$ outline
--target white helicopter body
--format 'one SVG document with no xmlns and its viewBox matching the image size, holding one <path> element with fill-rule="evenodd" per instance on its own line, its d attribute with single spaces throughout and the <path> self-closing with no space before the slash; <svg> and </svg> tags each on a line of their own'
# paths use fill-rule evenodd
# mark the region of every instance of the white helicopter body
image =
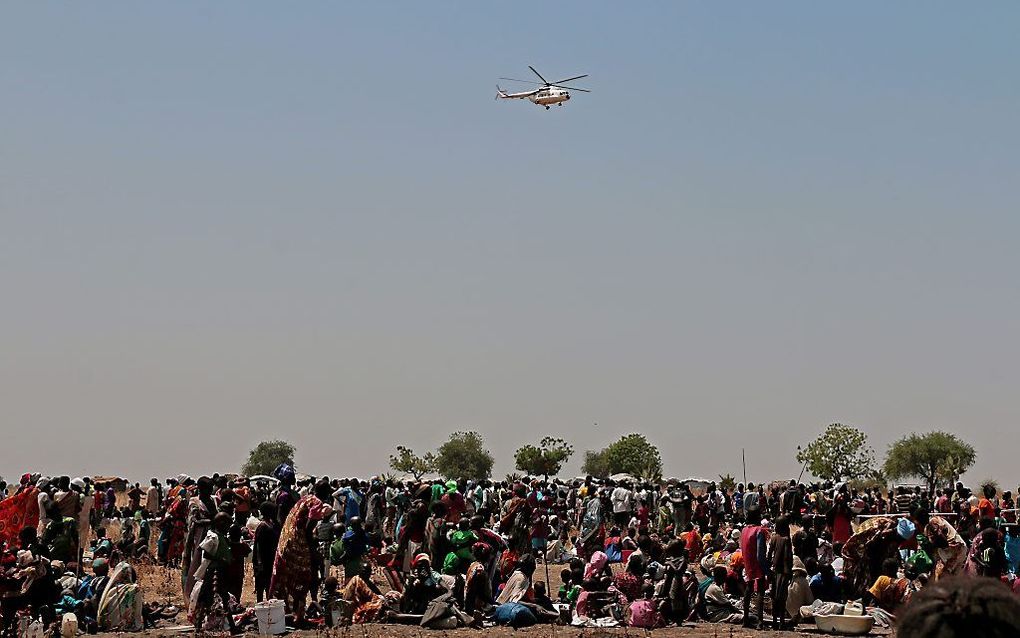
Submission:
<svg viewBox="0 0 1020 638">
<path fill-rule="evenodd" d="M 561 105 L 571 99 L 568 89 L 583 92 L 591 92 L 586 89 L 562 86 L 562 83 L 588 76 L 582 75 L 555 82 L 549 82 L 532 67 L 528 67 L 541 79 L 542 83 L 520 80 L 515 80 L 511 78 L 499 78 L 501 79 L 534 84 L 538 84 L 539 88 L 532 90 L 513 93 L 509 93 L 497 85 L 497 99 L 527 99 L 537 105 L 543 106 L 547 109 L 556 104 Z"/>
</svg>

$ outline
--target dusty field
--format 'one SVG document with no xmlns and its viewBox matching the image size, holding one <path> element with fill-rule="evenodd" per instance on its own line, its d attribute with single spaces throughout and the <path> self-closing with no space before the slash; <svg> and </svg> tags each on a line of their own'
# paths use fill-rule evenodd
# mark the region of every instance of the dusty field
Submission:
<svg viewBox="0 0 1020 638">
<path fill-rule="evenodd" d="M 692 626 L 665 628 L 650 632 L 632 628 L 582 629 L 565 626 L 539 626 L 515 630 L 503 627 L 483 629 L 485 636 L 507 637 L 512 636 L 531 636 L 535 638 L 599 638 L 615 636 L 652 636 L 666 638 L 689 636 L 700 638 L 756 638 L 760 636 L 790 637 L 825 636 L 809 625 L 795 631 L 755 631 L 729 625 L 698 624 Z M 477 637 L 480 631 L 470 629 L 425 631 L 415 626 L 391 625 L 358 625 L 331 630 L 301 631 L 288 634 L 297 638 L 420 638 L 427 636 L 441 636 L 445 638 Z M 158 601 L 175 605 L 183 610 L 185 603 L 181 588 L 181 570 L 156 566 L 152 560 L 144 559 L 134 562 L 146 601 Z M 174 620 L 163 621 L 159 629 L 147 631 L 142 634 L 160 637 L 180 636 L 192 632 L 187 629 L 170 629 L 187 623 L 184 611 Z M 246 580 L 241 603 L 247 605 L 255 604 L 250 559 L 246 564 Z M 562 566 L 549 565 L 550 592 L 556 592 L 561 584 L 559 573 Z M 535 581 L 546 581 L 545 566 L 540 564 L 535 574 Z M 107 527 L 111 537 L 120 538 L 119 525 L 112 524 Z M 385 577 L 377 570 L 375 581 L 385 588 Z M 890 636 L 892 632 L 885 630 L 877 630 L 871 635 Z M 335 570 L 334 575 L 342 577 L 341 570 Z M 154 533 L 152 552 L 155 543 Z"/>
<path fill-rule="evenodd" d="M 582 629 L 560 626 L 538 626 L 514 630 L 503 626 L 481 630 L 464 629 L 435 631 L 423 630 L 417 627 L 396 625 L 360 625 L 319 632 L 311 631 L 295 632 L 287 635 L 297 638 L 423 638 L 430 636 L 449 638 L 477 638 L 481 635 L 508 638 L 512 636 L 522 636 L 532 638 L 596 638 L 648 636 L 658 638 L 692 637 L 697 638 L 759 638 L 767 636 L 786 638 L 828 635 L 811 629 L 778 632 L 768 631 L 754 631 L 732 626 L 702 624 L 697 626 L 658 629 L 651 632 L 629 628 L 593 629 Z M 133 635 L 147 635 L 159 637 L 181 636 L 182 632 L 156 630 Z M 871 634 L 890 636 L 889 632 Z"/>
</svg>

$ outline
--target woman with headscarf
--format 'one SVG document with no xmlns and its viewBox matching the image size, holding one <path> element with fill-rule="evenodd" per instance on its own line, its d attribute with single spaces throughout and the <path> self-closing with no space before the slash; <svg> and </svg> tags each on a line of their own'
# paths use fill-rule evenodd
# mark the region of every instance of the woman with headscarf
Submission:
<svg viewBox="0 0 1020 638">
<path fill-rule="evenodd" d="M 162 530 L 157 550 L 158 557 L 160 564 L 166 564 L 175 565 L 180 561 L 184 547 L 187 528 L 188 502 L 184 497 L 178 495 L 171 498 L 160 524 Z"/>
<path fill-rule="evenodd" d="M 315 575 L 313 567 L 314 529 L 317 522 L 332 513 L 332 508 L 328 507 L 317 496 L 309 494 L 298 500 L 288 515 L 282 527 L 274 565 L 273 575 L 270 587 L 270 595 L 284 601 L 287 610 L 295 615 L 295 622 L 303 623 L 305 608 L 305 600 Z"/>
<path fill-rule="evenodd" d="M 97 617 L 99 628 L 103 631 L 133 632 L 143 630 L 143 596 L 137 583 L 135 570 L 126 562 L 120 562 L 110 577 L 98 605 Z"/>
<path fill-rule="evenodd" d="M 882 572 L 884 562 L 888 559 L 898 559 L 899 548 L 902 542 L 913 537 L 916 530 L 914 525 L 909 519 L 896 519 L 888 517 L 875 517 L 867 520 L 847 542 L 843 548 L 845 585 L 852 596 L 859 596 L 872 585 Z"/>
<path fill-rule="evenodd" d="M 465 613 L 472 614 L 477 610 L 486 611 L 490 609 L 493 603 L 492 584 L 487 567 L 491 560 L 492 549 L 483 542 L 475 542 L 471 549 L 474 560 L 468 568 L 465 579 Z"/>
<path fill-rule="evenodd" d="M 503 535 L 508 537 L 509 548 L 512 553 L 519 556 L 530 551 L 530 537 L 532 514 L 532 508 L 526 497 L 527 493 L 526 487 L 521 484 L 515 484 L 513 492 L 513 496 L 504 515 L 500 520 L 500 531 Z"/>
<path fill-rule="evenodd" d="M 930 516 L 925 527 L 925 536 L 932 545 L 935 551 L 932 557 L 936 562 L 935 578 L 956 574 L 962 570 L 967 558 L 967 545 L 955 527 L 946 520 L 940 516 Z"/>
<path fill-rule="evenodd" d="M 607 569 L 609 561 L 608 557 L 603 551 L 594 551 L 585 567 L 583 577 L 585 581 L 600 577 L 604 575 L 611 576 L 611 572 Z"/>
</svg>

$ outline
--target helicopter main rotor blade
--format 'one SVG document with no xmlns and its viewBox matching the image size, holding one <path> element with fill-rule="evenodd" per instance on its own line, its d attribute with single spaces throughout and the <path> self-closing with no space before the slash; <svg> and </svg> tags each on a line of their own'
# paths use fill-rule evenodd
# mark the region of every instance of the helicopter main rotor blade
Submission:
<svg viewBox="0 0 1020 638">
<path fill-rule="evenodd" d="M 529 69 L 531 70 L 541 79 L 544 84 L 548 85 L 550 84 L 534 67 L 529 65 Z"/>
<path fill-rule="evenodd" d="M 537 82 L 517 79 L 504 77 L 501 77 L 497 79 L 512 81 L 537 85 L 543 86 L 543 84 Z"/>
<path fill-rule="evenodd" d="M 556 81 L 551 84 L 558 85 L 570 81 L 583 78 L 588 77 L 588 73 L 583 75 L 581 75 L 569 78 Z"/>
<path fill-rule="evenodd" d="M 588 92 L 592 92 L 591 90 L 574 87 L 563 86 L 556 84 L 551 85 L 552 86 L 573 91 Z"/>
</svg>

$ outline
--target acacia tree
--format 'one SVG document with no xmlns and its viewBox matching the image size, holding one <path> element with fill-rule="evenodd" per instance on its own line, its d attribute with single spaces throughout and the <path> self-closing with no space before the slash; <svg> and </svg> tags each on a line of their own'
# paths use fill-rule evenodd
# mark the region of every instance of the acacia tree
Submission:
<svg viewBox="0 0 1020 638">
<path fill-rule="evenodd" d="M 954 482 L 973 465 L 976 459 L 976 451 L 972 446 L 952 434 L 942 431 L 935 431 L 920 435 L 915 433 L 904 437 L 890 445 L 884 465 L 885 473 L 891 478 L 917 477 L 926 481 L 930 493 L 933 494 L 938 482 L 949 483 Z"/>
<path fill-rule="evenodd" d="M 487 479 L 491 476 L 491 472 L 494 460 L 491 454 L 484 446 L 483 439 L 476 431 L 456 432 L 450 435 L 449 439 L 437 450 L 435 457 L 436 470 L 445 478 L 460 479 Z"/>
<path fill-rule="evenodd" d="M 417 482 L 426 474 L 435 471 L 436 463 L 436 458 L 433 453 L 427 452 L 422 455 L 417 455 L 411 449 L 404 446 L 397 446 L 396 451 L 396 455 L 389 456 L 389 463 L 391 468 L 396 471 L 411 475 Z"/>
<path fill-rule="evenodd" d="M 806 464 L 807 469 L 814 475 L 825 480 L 838 481 L 857 481 L 875 475 L 875 452 L 867 443 L 867 435 L 862 431 L 847 425 L 835 423 L 828 426 L 823 434 L 803 448 L 799 448 L 796 458 L 799 463 Z"/>
<path fill-rule="evenodd" d="M 516 468 L 531 475 L 543 475 L 547 480 L 549 476 L 558 474 L 563 464 L 573 455 L 573 447 L 563 439 L 551 437 L 544 437 L 537 446 L 528 444 L 518 449 L 515 454 Z"/>
<path fill-rule="evenodd" d="M 295 446 L 285 441 L 279 440 L 261 441 L 251 452 L 248 459 L 241 468 L 241 474 L 245 476 L 252 476 L 262 474 L 270 474 L 282 463 L 294 465 L 293 459 L 296 452 Z"/>
<path fill-rule="evenodd" d="M 653 445 L 641 434 L 633 433 L 624 436 L 600 451 L 586 451 L 583 472 L 590 475 L 604 477 L 619 473 L 627 473 L 639 478 L 657 480 L 661 478 L 662 470 L 661 456 L 658 448 Z"/>
</svg>

